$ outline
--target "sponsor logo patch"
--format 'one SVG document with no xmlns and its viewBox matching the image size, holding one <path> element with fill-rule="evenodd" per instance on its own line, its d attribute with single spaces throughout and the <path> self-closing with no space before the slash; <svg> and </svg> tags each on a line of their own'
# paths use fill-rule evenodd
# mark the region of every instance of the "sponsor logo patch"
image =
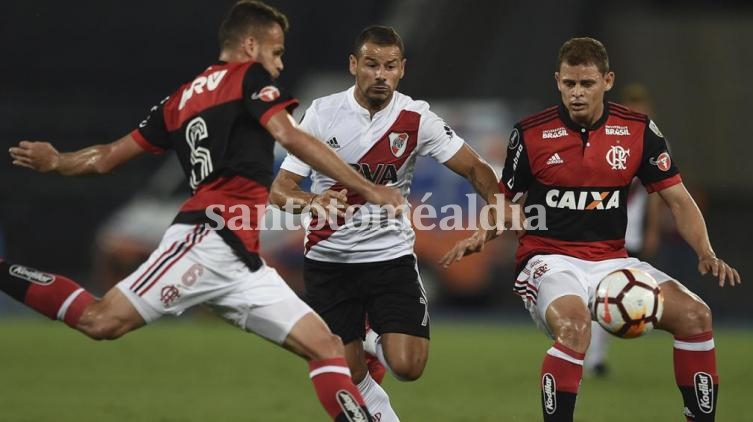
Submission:
<svg viewBox="0 0 753 422">
<path fill-rule="evenodd" d="M 658 167 L 662 171 L 666 171 L 670 169 L 671 165 L 671 160 L 670 155 L 666 152 L 660 154 L 657 158 L 650 158 L 649 163 Z"/>
<path fill-rule="evenodd" d="M 546 194 L 545 199 L 547 206 L 554 208 L 576 210 L 606 210 L 620 207 L 620 194 L 619 190 L 602 192 L 596 191 L 582 191 L 578 192 L 574 191 L 554 189 L 550 189 Z"/>
<path fill-rule="evenodd" d="M 626 136 L 630 135 L 629 129 L 627 126 L 611 125 L 606 125 L 605 127 L 605 131 L 606 135 L 621 136 Z"/>
<path fill-rule="evenodd" d="M 559 127 L 559 128 L 544 130 L 542 133 L 542 139 L 555 139 L 567 136 L 567 130 L 563 127 Z"/>
<path fill-rule="evenodd" d="M 270 85 L 262 88 L 259 91 L 252 94 L 251 97 L 252 100 L 256 100 L 258 99 L 264 102 L 271 102 L 275 100 L 280 97 L 280 92 L 278 88 L 274 86 Z"/>
<path fill-rule="evenodd" d="M 544 409 L 547 414 L 552 415 L 556 412 L 557 407 L 556 396 L 556 385 L 555 380 L 552 374 L 547 373 L 542 376 L 542 389 L 543 401 Z"/>
<path fill-rule="evenodd" d="M 560 157 L 558 153 L 555 153 L 547 160 L 546 165 L 552 166 L 550 165 L 564 164 L 564 160 Z"/>
<path fill-rule="evenodd" d="M 652 119 L 649 123 L 649 127 L 651 131 L 659 137 L 662 138 L 664 138 L 663 134 L 661 132 L 658 127 Z"/>
<path fill-rule="evenodd" d="M 700 411 L 705 414 L 709 414 L 713 412 L 713 398 L 714 390 L 713 381 L 711 375 L 703 372 L 697 372 L 694 376 L 694 385 L 697 401 Z"/>
<path fill-rule="evenodd" d="M 508 147 L 511 151 L 517 148 L 520 142 L 520 134 L 517 128 L 515 128 L 511 134 L 509 140 Z"/>
<path fill-rule="evenodd" d="M 9 269 L 9 273 L 10 275 L 23 280 L 37 284 L 44 285 L 51 284 L 55 280 L 55 276 L 52 274 L 42 272 L 35 269 L 19 265 L 12 265 Z"/>
<path fill-rule="evenodd" d="M 369 422 L 367 417 L 364 411 L 358 404 L 353 396 L 347 390 L 339 390 L 336 394 L 336 398 L 339 405 L 343 412 L 343 414 L 348 422 Z"/>
</svg>

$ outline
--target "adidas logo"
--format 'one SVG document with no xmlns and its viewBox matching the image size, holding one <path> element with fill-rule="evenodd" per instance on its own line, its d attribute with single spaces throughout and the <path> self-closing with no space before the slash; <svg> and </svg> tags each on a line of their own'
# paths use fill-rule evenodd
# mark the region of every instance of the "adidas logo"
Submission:
<svg viewBox="0 0 753 422">
<path fill-rule="evenodd" d="M 333 137 L 326 141 L 327 145 L 334 149 L 339 149 L 340 147 L 340 146 L 336 138 L 337 137 Z"/>
<path fill-rule="evenodd" d="M 563 164 L 564 162 L 565 161 L 561 159 L 558 153 L 555 153 L 550 157 L 546 163 L 546 165 L 550 165 Z"/>
</svg>

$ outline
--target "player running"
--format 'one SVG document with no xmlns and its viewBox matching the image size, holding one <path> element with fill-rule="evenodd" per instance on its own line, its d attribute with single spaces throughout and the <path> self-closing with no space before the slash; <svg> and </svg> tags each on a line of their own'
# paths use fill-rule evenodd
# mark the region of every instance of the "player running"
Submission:
<svg viewBox="0 0 753 422">
<path fill-rule="evenodd" d="M 314 214 L 307 225 L 305 245 L 304 279 L 306 300 L 343 340 L 352 375 L 369 408 L 381 422 L 398 420 L 385 392 L 370 376 L 364 361 L 364 319 L 367 312 L 372 329 L 381 335 L 365 346 L 400 380 L 416 380 L 421 376 L 428 358 L 430 323 L 427 300 L 421 281 L 413 249 L 415 235 L 406 216 L 395 219 L 386 219 L 372 201 L 354 192 L 344 190 L 345 186 L 302 161 L 293 150 L 284 161 L 272 186 L 271 201 L 281 207 L 293 203 L 300 209 L 312 203 L 324 210 L 329 206 L 362 205 L 347 223 L 341 217 L 338 228 L 320 222 L 326 216 Z M 409 193 L 415 162 L 418 156 L 429 156 L 470 181 L 476 190 L 487 202 L 493 201 L 498 190 L 495 172 L 442 119 L 429 110 L 429 103 L 415 100 L 395 90 L 405 71 L 404 45 L 400 37 L 391 27 L 369 26 L 357 38 L 349 62 L 350 73 L 355 77 L 355 85 L 344 91 L 315 100 L 306 112 L 300 127 L 326 143 L 328 147 L 374 182 L 399 188 L 406 198 Z M 306 176 L 313 179 L 311 193 L 302 190 L 298 185 Z"/>
<path fill-rule="evenodd" d="M 54 171 L 63 175 L 105 174 L 146 151 L 157 153 L 173 148 L 180 159 L 193 194 L 184 204 L 153 255 L 135 272 L 98 299 L 66 277 L 0 261 L 0 290 L 52 319 L 58 319 L 94 339 L 115 339 L 165 315 L 179 315 L 193 305 L 204 304 L 224 319 L 246 331 L 253 332 L 288 349 L 309 361 L 310 374 L 319 400 L 334 421 L 367 421 L 370 417 L 359 392 L 351 380 L 341 341 L 259 256 L 259 225 L 272 179 L 273 149 L 276 140 L 320 172 L 326 173 L 371 202 L 397 206 L 404 200 L 398 191 L 368 182 L 325 146 L 297 128 L 288 112 L 298 101 L 274 82 L 283 67 L 284 35 L 289 26 L 286 16 L 262 2 L 242 0 L 235 4 L 219 28 L 220 60 L 162 101 L 134 131 L 112 143 L 97 145 L 71 153 L 59 153 L 50 143 L 24 141 L 9 150 L 14 164 L 41 172 Z"/>
</svg>

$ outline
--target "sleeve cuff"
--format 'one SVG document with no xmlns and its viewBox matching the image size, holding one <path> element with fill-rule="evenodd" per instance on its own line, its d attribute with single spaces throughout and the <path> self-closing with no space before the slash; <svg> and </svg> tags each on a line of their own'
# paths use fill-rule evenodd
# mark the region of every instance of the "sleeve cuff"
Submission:
<svg viewBox="0 0 753 422">
<path fill-rule="evenodd" d="M 500 180 L 498 184 L 498 185 L 500 192 L 504 194 L 507 199 L 512 200 L 516 194 L 516 192 L 513 192 L 509 190 L 504 182 L 504 180 Z"/>
<path fill-rule="evenodd" d="M 296 174 L 303 177 L 308 177 L 311 171 L 310 167 L 296 162 L 292 159 L 288 157 L 286 157 L 279 168 Z"/>
<path fill-rule="evenodd" d="M 130 134 L 133 139 L 142 149 L 153 154 L 161 154 L 165 152 L 165 150 L 149 142 L 141 133 L 139 129 L 134 129 Z"/>
<path fill-rule="evenodd" d="M 465 142 L 461 137 L 455 136 L 447 146 L 441 153 L 436 156 L 437 161 L 442 164 L 451 159 L 463 146 Z"/>
<path fill-rule="evenodd" d="M 680 174 L 675 175 L 670 177 L 656 182 L 650 183 L 645 185 L 647 192 L 650 193 L 657 192 L 675 185 L 681 183 L 682 181 Z"/>
<path fill-rule="evenodd" d="M 263 113 L 259 120 L 262 125 L 266 126 L 267 123 L 272 116 L 279 111 L 287 108 L 293 106 L 297 106 L 299 103 L 297 99 L 290 99 L 290 100 L 277 104 L 273 106 Z"/>
</svg>

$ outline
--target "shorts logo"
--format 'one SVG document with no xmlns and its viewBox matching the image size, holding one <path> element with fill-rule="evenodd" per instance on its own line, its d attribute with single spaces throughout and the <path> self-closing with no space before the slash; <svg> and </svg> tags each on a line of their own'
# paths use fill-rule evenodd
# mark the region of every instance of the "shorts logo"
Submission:
<svg viewBox="0 0 753 422">
<path fill-rule="evenodd" d="M 176 299 L 180 297 L 180 293 L 178 288 L 174 285 L 169 285 L 162 288 L 160 294 L 160 301 L 166 306 L 170 306 Z"/>
<path fill-rule="evenodd" d="M 251 97 L 252 100 L 256 100 L 258 99 L 264 102 L 271 102 L 275 100 L 280 97 L 280 93 L 279 89 L 274 86 L 270 85 L 262 88 L 258 91 L 252 94 Z"/>
<path fill-rule="evenodd" d="M 606 155 L 606 162 L 610 165 L 612 170 L 625 170 L 626 168 L 625 164 L 630 153 L 630 149 L 626 150 L 620 146 L 612 146 Z"/>
<path fill-rule="evenodd" d="M 28 281 L 36 284 L 45 285 L 51 284 L 55 280 L 55 276 L 51 274 L 42 272 L 31 268 L 20 265 L 12 265 L 9 269 L 9 274 L 14 277 Z"/>
<path fill-rule="evenodd" d="M 698 372 L 694 376 L 694 385 L 697 401 L 700 411 L 705 414 L 709 414 L 713 412 L 713 399 L 714 389 L 712 377 L 708 373 Z"/>
<path fill-rule="evenodd" d="M 547 264 L 543 264 L 537 267 L 536 267 L 533 273 L 533 279 L 535 280 L 539 278 L 549 271 L 548 265 Z"/>
<path fill-rule="evenodd" d="M 658 167 L 660 170 L 665 172 L 670 169 L 671 165 L 671 158 L 667 152 L 663 152 L 656 158 L 650 158 L 649 163 Z"/>
<path fill-rule="evenodd" d="M 542 139 L 555 139 L 567 136 L 567 131 L 564 127 L 560 127 L 555 129 L 544 130 L 542 133 Z"/>
<path fill-rule="evenodd" d="M 556 383 L 554 378 L 552 374 L 546 373 L 542 378 L 542 393 L 543 403 L 544 409 L 547 414 L 552 415 L 556 412 L 557 405 L 556 398 Z"/>
<path fill-rule="evenodd" d="M 398 158 L 402 156 L 406 150 L 409 137 L 408 133 L 389 133 L 390 146 L 390 150 L 395 157 Z"/>
<path fill-rule="evenodd" d="M 336 399 L 343 412 L 343 414 L 348 422 L 370 422 L 362 408 L 358 404 L 353 396 L 347 390 L 339 390 L 336 394 Z"/>
</svg>

